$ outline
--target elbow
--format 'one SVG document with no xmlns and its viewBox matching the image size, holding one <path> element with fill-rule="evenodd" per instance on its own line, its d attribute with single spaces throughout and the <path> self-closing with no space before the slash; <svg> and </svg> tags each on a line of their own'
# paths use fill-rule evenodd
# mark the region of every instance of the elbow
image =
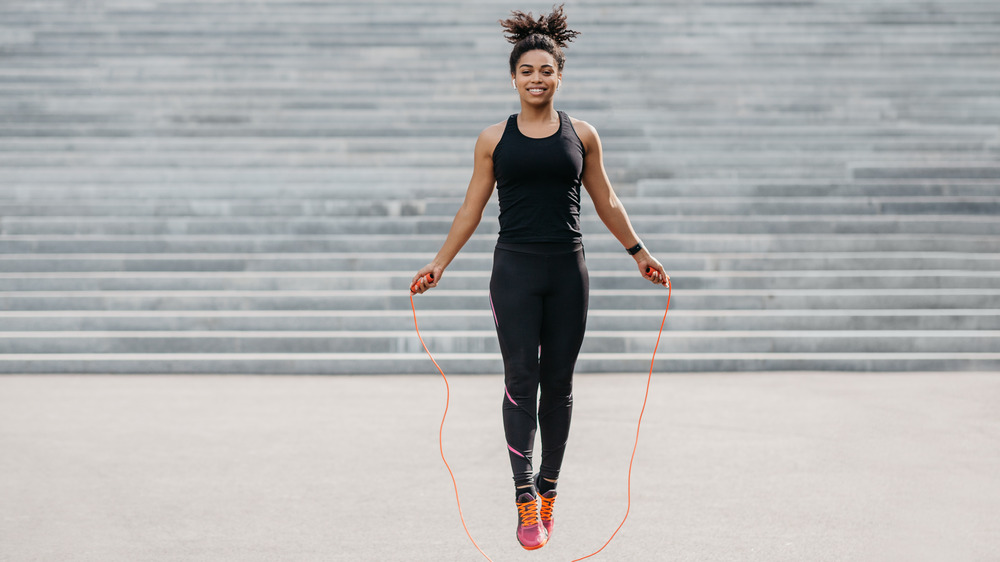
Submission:
<svg viewBox="0 0 1000 562">
<path fill-rule="evenodd" d="M 459 214 L 468 219 L 475 220 L 477 221 L 482 219 L 484 213 L 485 207 L 476 207 L 467 204 L 463 204 L 459 210 Z"/>
<path fill-rule="evenodd" d="M 595 210 L 601 218 L 609 217 L 616 213 L 620 213 L 623 208 L 620 201 L 614 196 L 610 196 L 608 199 L 599 204 L 595 202 Z"/>
<path fill-rule="evenodd" d="M 466 223 L 477 225 L 481 222 L 484 212 L 484 208 L 474 208 L 470 206 L 463 205 L 459 210 L 456 216 L 456 220 Z"/>
<path fill-rule="evenodd" d="M 624 209 L 622 203 L 615 193 L 612 193 L 608 199 L 608 204 L 611 210 L 620 211 Z"/>
</svg>

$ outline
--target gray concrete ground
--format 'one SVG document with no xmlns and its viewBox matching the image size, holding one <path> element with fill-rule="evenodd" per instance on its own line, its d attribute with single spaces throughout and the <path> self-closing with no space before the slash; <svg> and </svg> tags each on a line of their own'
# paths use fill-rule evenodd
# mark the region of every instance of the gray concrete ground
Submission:
<svg viewBox="0 0 1000 562">
<path fill-rule="evenodd" d="M 437 376 L 333 377 L 163 376 L 7 376 L 0 378 L 0 555 L 3 561 L 381 560 L 460 561 L 481 559 L 461 530 L 447 473 L 438 458 L 437 433 L 445 386 Z M 634 472 L 632 514 L 616 540 L 594 560 L 789 561 L 856 560 L 998 560 L 1000 508 L 1000 377 L 995 374 L 791 374 L 662 375 L 655 377 Z M 452 377 L 452 407 L 444 444 L 457 476 L 469 529 L 493 560 L 569 561 L 599 548 L 625 511 L 627 461 L 645 377 L 633 375 L 582 375 L 577 381 L 575 421 L 557 503 L 557 527 L 550 545 L 531 554 L 516 546 L 507 459 L 500 426 L 501 379 L 497 376 Z"/>
</svg>

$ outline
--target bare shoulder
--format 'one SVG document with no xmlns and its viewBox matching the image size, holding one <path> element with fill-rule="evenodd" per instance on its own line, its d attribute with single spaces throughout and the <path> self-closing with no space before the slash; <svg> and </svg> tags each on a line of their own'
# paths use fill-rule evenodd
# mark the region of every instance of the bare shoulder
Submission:
<svg viewBox="0 0 1000 562">
<path fill-rule="evenodd" d="M 599 143 L 599 137 L 596 128 L 587 122 L 582 120 L 571 117 L 571 121 L 574 129 L 579 137 L 585 148 L 588 149 Z"/>
<path fill-rule="evenodd" d="M 493 150 L 501 139 L 506 126 L 506 120 L 487 127 L 481 132 L 477 140 L 477 146 L 478 146 L 492 154 Z"/>
</svg>

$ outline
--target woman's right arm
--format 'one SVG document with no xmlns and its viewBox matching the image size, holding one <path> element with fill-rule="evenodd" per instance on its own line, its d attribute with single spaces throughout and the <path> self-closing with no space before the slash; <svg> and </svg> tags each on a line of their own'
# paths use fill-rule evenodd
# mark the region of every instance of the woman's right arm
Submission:
<svg viewBox="0 0 1000 562">
<path fill-rule="evenodd" d="M 418 271 L 411 282 L 411 291 L 418 294 L 438 285 L 444 271 L 473 234 L 481 221 L 484 209 L 490 198 L 496 183 L 493 168 L 493 151 L 500 139 L 503 130 L 495 125 L 484 130 L 478 137 L 475 148 L 475 158 L 473 174 L 464 200 L 454 219 L 446 239 L 441 248 L 433 260 Z M 425 276 L 429 273 L 433 276 L 429 283 Z"/>
</svg>

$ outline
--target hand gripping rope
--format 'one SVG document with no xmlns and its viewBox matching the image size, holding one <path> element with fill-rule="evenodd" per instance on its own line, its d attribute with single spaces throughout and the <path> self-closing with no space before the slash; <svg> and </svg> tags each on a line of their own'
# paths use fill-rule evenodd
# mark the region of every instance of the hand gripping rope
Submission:
<svg viewBox="0 0 1000 562">
<path fill-rule="evenodd" d="M 631 506 L 631 477 L 633 464 L 638 443 L 642 420 L 648 399 L 656 354 L 669 308 L 672 290 L 672 286 L 668 277 L 667 282 L 668 293 L 665 310 L 652 355 L 642 406 L 637 422 L 635 440 L 630 458 L 627 483 L 627 506 L 625 514 L 619 525 L 603 545 L 593 553 L 572 560 L 576 562 L 595 556 L 607 547 L 627 520 Z M 419 330 L 413 297 L 417 284 L 411 287 L 410 296 L 411 308 L 413 312 L 415 330 L 422 345 L 431 360 L 443 378 L 446 388 L 446 399 L 444 411 L 439 428 L 439 447 L 440 455 L 448 471 L 452 481 L 461 522 L 468 537 L 477 550 L 489 561 L 493 562 L 491 558 L 479 547 L 469 531 L 463 516 L 457 485 L 453 472 L 445 457 L 443 446 L 443 429 L 450 403 L 450 387 L 446 375 L 433 357 L 422 337 Z M 424 278 L 429 282 L 433 281 L 433 274 L 427 273 Z M 647 267 L 647 274 L 651 272 Z"/>
</svg>

